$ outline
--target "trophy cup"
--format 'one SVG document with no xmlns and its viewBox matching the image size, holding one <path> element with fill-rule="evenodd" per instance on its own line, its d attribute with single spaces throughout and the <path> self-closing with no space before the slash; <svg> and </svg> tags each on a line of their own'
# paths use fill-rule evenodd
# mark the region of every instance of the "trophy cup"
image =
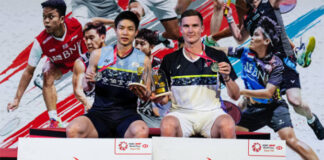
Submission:
<svg viewBox="0 0 324 160">
<path fill-rule="evenodd" d="M 153 90 L 155 94 L 156 97 L 164 96 L 166 95 L 170 95 L 171 93 L 165 73 L 161 70 L 155 71 L 157 70 L 153 71 L 153 81 L 154 85 L 153 86 Z"/>
<path fill-rule="evenodd" d="M 138 66 L 137 71 L 136 73 L 132 73 L 131 80 L 131 81 L 128 85 L 129 88 L 133 88 L 133 87 L 137 88 L 141 88 L 145 90 L 146 91 L 147 89 L 145 85 L 145 82 L 143 78 L 144 67 L 139 67 Z"/>
</svg>

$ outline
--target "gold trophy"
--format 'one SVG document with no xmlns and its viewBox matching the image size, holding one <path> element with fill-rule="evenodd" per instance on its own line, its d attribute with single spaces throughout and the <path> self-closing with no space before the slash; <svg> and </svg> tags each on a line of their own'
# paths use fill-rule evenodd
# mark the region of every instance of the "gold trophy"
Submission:
<svg viewBox="0 0 324 160">
<path fill-rule="evenodd" d="M 171 93 L 168 83 L 165 73 L 161 70 L 157 70 L 159 71 L 153 71 L 153 81 L 154 85 L 153 86 L 153 90 L 155 94 L 156 97 L 164 96 L 168 95 L 172 94 Z"/>
<path fill-rule="evenodd" d="M 145 89 L 143 90 L 147 90 L 146 85 L 145 87 L 145 82 L 143 78 L 144 67 L 138 67 L 137 70 L 137 72 L 132 74 L 131 81 L 128 85 L 131 89 L 131 87 L 135 87 L 137 88 L 139 87 Z"/>
</svg>

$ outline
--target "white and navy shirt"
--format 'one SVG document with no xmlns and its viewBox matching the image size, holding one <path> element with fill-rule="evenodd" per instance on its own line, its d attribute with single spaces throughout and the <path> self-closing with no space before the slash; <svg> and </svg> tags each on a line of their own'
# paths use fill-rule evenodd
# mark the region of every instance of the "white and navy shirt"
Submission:
<svg viewBox="0 0 324 160">
<path fill-rule="evenodd" d="M 217 73 L 213 72 L 207 64 L 205 59 L 200 57 L 196 60 L 192 60 L 187 57 L 186 56 L 183 48 L 177 51 L 165 56 L 162 62 L 160 69 L 165 72 L 167 78 L 170 85 L 173 96 L 172 101 L 172 109 L 184 109 L 191 110 L 208 111 L 217 109 L 221 107 L 220 100 L 216 98 L 217 80 Z M 230 64 L 230 62 L 224 52 L 215 49 L 207 46 L 205 48 L 205 52 L 207 56 L 218 62 L 226 62 Z M 237 77 L 232 66 L 230 76 L 232 80 L 235 80 Z M 222 76 L 219 81 L 223 82 Z"/>
</svg>

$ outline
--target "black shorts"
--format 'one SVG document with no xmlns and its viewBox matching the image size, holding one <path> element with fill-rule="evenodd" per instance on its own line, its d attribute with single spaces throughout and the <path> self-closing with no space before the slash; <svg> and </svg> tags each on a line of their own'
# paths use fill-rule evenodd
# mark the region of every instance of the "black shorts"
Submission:
<svg viewBox="0 0 324 160">
<path fill-rule="evenodd" d="M 281 129 L 287 127 L 293 127 L 290 117 L 290 116 L 287 103 L 283 100 L 269 104 L 260 104 L 248 105 L 246 110 L 244 110 L 242 114 L 241 121 L 236 125 L 241 126 L 246 128 L 250 131 L 254 131 L 259 129 L 267 125 L 271 128 L 276 132 Z"/>
<path fill-rule="evenodd" d="M 286 91 L 287 90 L 291 88 L 301 88 L 299 74 L 296 70 L 296 67 L 293 67 L 293 66 L 286 63 L 294 63 L 290 61 L 286 62 L 284 62 L 284 70 L 282 76 L 283 74 L 283 80 L 280 86 L 280 90 L 282 95 L 284 95 Z"/>
<path fill-rule="evenodd" d="M 134 114 L 131 114 L 120 119 L 116 120 L 111 119 L 110 116 L 99 111 L 94 110 L 90 110 L 85 116 L 89 118 L 94 125 L 98 133 L 99 138 L 123 138 L 125 134 L 126 130 L 127 130 L 131 123 L 137 120 L 142 120 L 141 116 L 135 112 Z"/>
</svg>

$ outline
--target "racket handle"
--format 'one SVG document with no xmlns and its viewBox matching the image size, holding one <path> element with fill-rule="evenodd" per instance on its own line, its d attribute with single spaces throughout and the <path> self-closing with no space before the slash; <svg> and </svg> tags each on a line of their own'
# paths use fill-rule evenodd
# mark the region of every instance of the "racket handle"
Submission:
<svg viewBox="0 0 324 160">
<path fill-rule="evenodd" d="M 227 6 L 230 7 L 231 1 L 232 0 L 227 0 Z M 224 14 L 227 15 L 228 13 L 228 9 L 226 7 L 225 12 Z"/>
</svg>

